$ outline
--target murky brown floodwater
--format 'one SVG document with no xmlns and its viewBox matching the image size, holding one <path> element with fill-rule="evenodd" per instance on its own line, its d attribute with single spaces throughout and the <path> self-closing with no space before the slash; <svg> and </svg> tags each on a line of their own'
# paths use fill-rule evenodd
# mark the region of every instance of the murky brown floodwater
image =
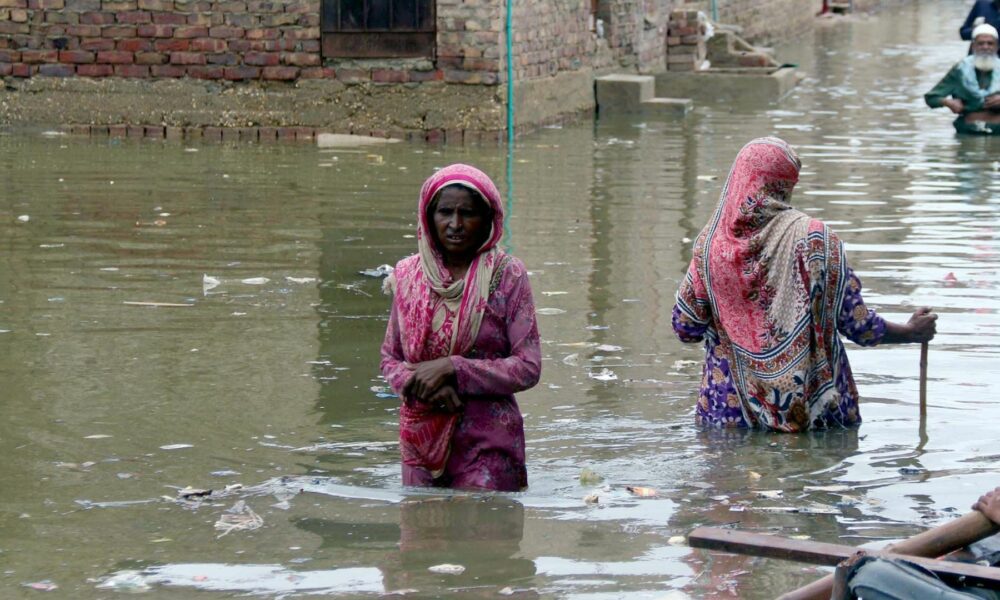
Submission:
<svg viewBox="0 0 1000 600">
<path fill-rule="evenodd" d="M 331 152 L 299 146 L 202 146 L 52 138 L 23 134 L 0 137 L 0 171 L 5 187 L 0 212 L 0 456 L 0 587 L 3 598 L 37 595 L 22 584 L 48 580 L 60 586 L 53 597 L 117 598 L 102 585 L 149 586 L 156 597 L 286 596 L 322 592 L 351 596 L 414 588 L 418 597 L 492 597 L 514 590 L 520 598 L 767 598 L 813 579 L 817 571 L 794 564 L 702 553 L 668 541 L 697 525 L 739 522 L 742 528 L 856 543 L 905 536 L 966 510 L 982 491 L 997 485 L 997 448 L 1000 261 L 1000 139 L 956 139 L 946 114 L 923 109 L 921 95 L 966 49 L 955 37 L 965 3 L 911 2 L 888 17 L 825 24 L 812 38 L 782 51 L 782 59 L 800 63 L 809 78 L 782 104 L 757 111 L 701 106 L 687 122 L 587 122 L 519 140 L 515 153 L 510 246 L 531 268 L 546 357 L 542 384 L 519 398 L 526 416 L 531 488 L 524 494 L 477 497 L 419 493 L 400 487 L 396 441 L 397 400 L 381 397 L 377 358 L 388 306 L 377 281 L 358 272 L 397 259 L 414 250 L 412 214 L 420 181 L 434 168 L 458 160 L 476 163 L 505 183 L 505 154 L 495 149 L 398 145 L 372 151 Z M 840 231 L 872 305 L 899 319 L 915 304 L 931 304 L 943 315 L 930 357 L 930 419 L 922 430 L 917 411 L 917 347 L 850 351 L 865 402 L 861 429 L 797 436 L 699 433 L 692 421 L 701 349 L 679 345 L 669 329 L 673 295 L 693 238 L 710 213 L 731 160 L 745 140 L 768 133 L 781 134 L 800 148 L 806 168 L 796 201 Z M 301 494 L 245 492 L 190 508 L 163 499 L 184 486 L 262 485 L 284 475 Z M 213 523 L 240 498 L 263 518 L 263 528 L 220 535 Z M 836 508 L 838 515 L 760 512 L 761 506 Z M 660 499 L 634 501 L 623 489 L 630 483 L 661 489 Z M 465 565 L 462 575 L 431 574 L 426 568 L 443 562 Z M 801 491 L 816 484 L 848 484 L 845 495 Z M 584 466 L 605 477 L 605 484 L 582 486 L 577 478 Z M 125 301 L 192 303 L 190 309 L 128 306 Z M 785 489 L 781 500 L 757 500 L 756 490 Z M 597 487 L 601 505 L 587 507 L 581 499 Z M 206 290 L 203 275 L 221 282 Z"/>
</svg>

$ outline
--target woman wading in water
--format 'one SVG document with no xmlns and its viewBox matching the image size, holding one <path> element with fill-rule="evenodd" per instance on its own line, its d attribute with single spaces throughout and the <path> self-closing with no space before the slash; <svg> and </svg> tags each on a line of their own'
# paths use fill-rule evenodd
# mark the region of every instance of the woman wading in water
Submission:
<svg viewBox="0 0 1000 600">
<path fill-rule="evenodd" d="M 937 316 L 928 308 L 918 309 L 905 325 L 889 322 L 865 306 L 861 294 L 861 282 L 847 264 L 842 242 L 825 224 L 791 207 L 790 197 L 802 164 L 790 145 L 775 137 L 752 140 L 739 152 L 728 177 L 718 206 L 694 244 L 692 262 L 677 294 L 672 326 L 682 342 L 705 341 L 706 357 L 696 415 L 700 424 L 719 427 L 752 427 L 791 432 L 859 424 L 858 393 L 840 334 L 861 345 L 927 342 L 935 336 Z"/>
<path fill-rule="evenodd" d="M 383 375 L 402 400 L 400 420 L 403 485 L 449 487 L 517 491 L 527 487 L 523 420 L 513 394 L 532 387 L 539 381 L 541 358 L 534 304 L 524 263 L 496 248 L 504 229 L 504 210 L 498 190 L 488 176 L 473 167 L 456 163 L 435 173 L 422 186 L 418 208 L 418 253 L 399 262 L 387 283 L 394 295 L 389 323 L 381 352 Z"/>
</svg>

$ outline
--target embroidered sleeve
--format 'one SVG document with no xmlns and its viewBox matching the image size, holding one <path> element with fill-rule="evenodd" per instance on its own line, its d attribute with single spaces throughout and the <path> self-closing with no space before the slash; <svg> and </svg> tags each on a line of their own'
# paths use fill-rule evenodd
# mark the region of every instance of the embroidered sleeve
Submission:
<svg viewBox="0 0 1000 600">
<path fill-rule="evenodd" d="M 508 395 L 533 387 L 539 380 L 541 369 L 541 359 L 540 342 L 533 299 L 527 272 L 519 261 L 514 259 L 506 266 L 504 279 L 496 291 L 506 297 L 506 335 L 510 350 L 510 356 L 494 359 L 474 359 L 456 355 L 450 356 L 456 373 L 457 390 L 460 395 Z"/>
<path fill-rule="evenodd" d="M 710 323 L 711 311 L 707 293 L 693 260 L 676 295 L 676 302 L 673 310 L 672 323 L 675 333 L 682 342 L 688 343 L 701 341 Z"/>
<path fill-rule="evenodd" d="M 405 365 L 395 302 L 393 302 L 390 317 L 385 336 L 381 349 L 381 371 L 387 382 L 396 394 L 401 395 L 401 391 L 409 379 L 411 372 Z"/>
<path fill-rule="evenodd" d="M 861 294 L 861 282 L 850 267 L 846 267 L 846 273 L 847 279 L 844 296 L 838 317 L 838 331 L 856 343 L 863 346 L 873 346 L 879 343 L 886 333 L 886 321 L 873 310 L 867 308 Z"/>
</svg>

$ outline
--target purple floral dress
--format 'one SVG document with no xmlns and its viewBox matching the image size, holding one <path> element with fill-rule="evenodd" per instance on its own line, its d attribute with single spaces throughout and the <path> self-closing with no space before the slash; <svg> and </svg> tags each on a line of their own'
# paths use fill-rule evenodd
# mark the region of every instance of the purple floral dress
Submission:
<svg viewBox="0 0 1000 600">
<path fill-rule="evenodd" d="M 674 330 L 681 341 L 688 343 L 705 340 L 706 354 L 702 383 L 695 417 L 700 425 L 715 427 L 748 427 L 737 390 L 732 380 L 728 359 L 720 348 L 718 335 L 710 324 L 701 325 L 691 321 L 675 305 L 672 320 Z M 850 267 L 846 267 L 846 286 L 838 317 L 837 328 L 840 333 L 862 346 L 873 346 L 879 343 L 885 335 L 886 325 L 883 318 L 865 306 L 861 293 L 861 282 Z M 840 351 L 834 358 L 839 364 L 836 386 L 841 398 L 836 409 L 830 409 L 822 416 L 825 426 L 851 426 L 861 422 L 857 395 L 847 355 L 841 344 Z M 690 298 L 690 305 L 694 305 L 696 299 Z"/>
<path fill-rule="evenodd" d="M 450 357 L 455 369 L 458 393 L 464 406 L 461 420 L 453 436 L 451 450 L 444 473 L 436 479 L 425 469 L 402 464 L 403 485 L 488 489 L 504 491 L 519 491 L 527 486 L 524 431 L 522 415 L 513 394 L 537 385 L 541 369 L 541 352 L 533 299 L 526 269 L 520 260 L 510 257 L 489 298 L 473 349 L 467 355 Z M 411 375 L 405 365 L 395 302 L 382 348 L 382 371 L 391 387 L 399 394 Z"/>
</svg>

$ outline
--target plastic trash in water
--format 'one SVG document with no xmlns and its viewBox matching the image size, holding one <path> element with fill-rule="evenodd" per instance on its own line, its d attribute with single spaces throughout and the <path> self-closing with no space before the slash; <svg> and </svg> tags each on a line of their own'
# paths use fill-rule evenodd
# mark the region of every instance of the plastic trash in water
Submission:
<svg viewBox="0 0 1000 600">
<path fill-rule="evenodd" d="M 42 581 L 26 583 L 22 584 L 23 586 L 33 590 L 42 591 L 52 591 L 57 590 L 59 586 L 53 582 L 49 580 L 44 580 Z"/>
<path fill-rule="evenodd" d="M 600 381 L 614 381 L 618 379 L 618 376 L 612 371 L 606 368 L 600 371 L 588 373 L 588 376 L 592 379 Z"/>
<path fill-rule="evenodd" d="M 160 446 L 160 450 L 175 450 L 179 449 L 192 448 L 193 446 L 192 444 L 180 443 L 175 444 L 171 444 Z"/>
<path fill-rule="evenodd" d="M 360 274 L 365 276 L 378 278 L 387 276 L 393 273 L 394 267 L 387 264 L 383 264 L 376 267 L 359 271 Z"/>
<path fill-rule="evenodd" d="M 241 282 L 248 285 L 263 285 L 269 282 L 271 280 L 265 277 L 264 277 L 256 277 L 252 278 L 241 279 Z"/>
<path fill-rule="evenodd" d="M 631 494 L 638 497 L 655 497 L 658 493 L 656 489 L 647 487 L 635 486 L 627 486 L 626 490 Z"/>
<path fill-rule="evenodd" d="M 313 283 L 317 281 L 317 279 L 313 277 L 298 277 L 286 276 L 286 280 L 292 283 L 299 284 L 304 284 Z"/>
<path fill-rule="evenodd" d="M 445 563 L 429 567 L 427 571 L 440 574 L 457 575 L 462 573 L 467 569 L 461 565 Z"/>
<path fill-rule="evenodd" d="M 148 591 L 150 587 L 141 571 L 129 570 L 124 570 L 118 572 L 103 579 L 96 587 L 99 589 L 128 592 L 139 592 Z"/>
<path fill-rule="evenodd" d="M 30 221 L 30 216 L 28 215 L 21 215 L 17 217 L 17 221 L 22 223 L 26 223 Z"/>
<path fill-rule="evenodd" d="M 207 295 L 209 291 L 213 289 L 221 284 L 221 280 L 215 277 L 203 273 L 203 295 Z"/>
<path fill-rule="evenodd" d="M 215 529 L 223 532 L 218 536 L 218 539 L 234 531 L 251 531 L 259 528 L 264 525 L 263 519 L 248 506 L 246 505 L 245 501 L 240 500 L 224 513 L 214 525 Z"/>
</svg>

